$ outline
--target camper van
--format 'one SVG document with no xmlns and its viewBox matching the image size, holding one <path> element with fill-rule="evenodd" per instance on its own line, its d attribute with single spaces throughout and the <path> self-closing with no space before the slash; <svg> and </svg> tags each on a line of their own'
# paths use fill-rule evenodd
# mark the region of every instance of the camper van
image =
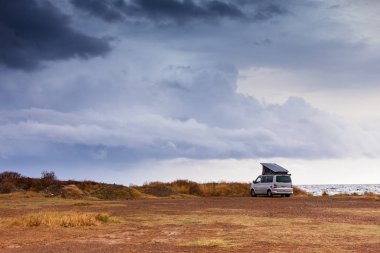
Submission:
<svg viewBox="0 0 380 253">
<path fill-rule="evenodd" d="M 290 197 L 293 193 L 292 183 L 291 176 L 286 169 L 274 163 L 260 163 L 263 167 L 262 175 L 258 176 L 251 184 L 250 190 L 251 196 L 256 197 L 254 196 L 261 195 L 266 195 L 271 198 L 274 195 L 278 195 L 288 197 Z"/>
</svg>

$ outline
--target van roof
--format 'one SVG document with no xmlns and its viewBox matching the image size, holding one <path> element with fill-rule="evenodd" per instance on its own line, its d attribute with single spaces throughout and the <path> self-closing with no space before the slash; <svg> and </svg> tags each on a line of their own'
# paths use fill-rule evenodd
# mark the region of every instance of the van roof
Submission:
<svg viewBox="0 0 380 253">
<path fill-rule="evenodd" d="M 275 163 L 262 163 L 260 164 L 274 172 L 281 173 L 281 172 L 285 173 L 289 173 L 287 172 L 289 171 L 284 168 L 280 166 Z"/>
</svg>

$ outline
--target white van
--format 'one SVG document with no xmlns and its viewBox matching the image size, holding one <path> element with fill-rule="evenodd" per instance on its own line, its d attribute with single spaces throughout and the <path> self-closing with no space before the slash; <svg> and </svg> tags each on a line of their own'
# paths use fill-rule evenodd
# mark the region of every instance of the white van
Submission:
<svg viewBox="0 0 380 253">
<path fill-rule="evenodd" d="M 261 195 L 266 195 L 271 198 L 274 195 L 279 195 L 283 196 L 288 197 L 293 193 L 292 183 L 290 175 L 286 174 L 281 174 L 279 175 L 262 175 L 258 176 L 256 180 L 254 180 L 251 184 L 250 190 L 251 196 L 256 197 L 254 196 Z"/>
</svg>

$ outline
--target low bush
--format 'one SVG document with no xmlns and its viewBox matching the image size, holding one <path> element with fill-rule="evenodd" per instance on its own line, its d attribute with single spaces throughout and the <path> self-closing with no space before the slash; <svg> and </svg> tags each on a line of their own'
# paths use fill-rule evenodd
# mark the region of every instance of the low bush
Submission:
<svg viewBox="0 0 380 253">
<path fill-rule="evenodd" d="M 16 183 L 17 181 L 18 180 L 22 178 L 22 175 L 20 173 L 8 171 L 3 171 L 5 172 L 0 173 L 0 182 L 2 182 L 6 181 Z"/>
<path fill-rule="evenodd" d="M 216 183 L 211 183 L 199 184 L 195 182 L 186 180 L 178 180 L 171 183 L 167 183 L 157 182 L 147 183 L 140 187 L 135 187 L 146 194 L 148 194 L 159 197 L 164 197 L 176 195 L 181 194 L 185 194 L 189 195 L 210 197 L 211 196 L 249 196 L 249 184 L 243 183 L 228 183 L 224 182 Z"/>
<path fill-rule="evenodd" d="M 173 182 L 168 185 L 176 192 L 180 194 L 187 194 L 191 195 L 202 196 L 203 194 L 198 183 L 192 181 L 186 180 L 177 180 Z"/>
<path fill-rule="evenodd" d="M 212 182 L 214 183 L 209 183 L 201 184 L 200 187 L 203 193 L 203 196 L 223 196 L 240 197 L 249 196 L 249 184 L 245 183 L 236 183 L 230 182 L 232 183 L 222 182 L 218 183 Z"/>
<path fill-rule="evenodd" d="M 57 181 L 55 181 L 54 184 L 47 186 L 44 190 L 44 194 L 45 192 L 46 196 L 60 196 L 62 193 L 62 185 Z"/>
<path fill-rule="evenodd" d="M 169 196 L 178 195 L 178 191 L 177 193 L 170 185 L 163 183 L 157 182 L 153 182 L 151 183 L 143 186 L 143 191 L 146 195 L 147 194 L 159 197 L 165 197 Z"/>
<path fill-rule="evenodd" d="M 56 176 L 54 172 L 52 171 L 43 171 L 41 174 L 41 178 L 39 181 L 39 185 L 36 186 L 42 190 L 48 188 L 49 186 L 56 185 L 58 184 Z"/>
<path fill-rule="evenodd" d="M 65 185 L 61 190 L 61 197 L 66 198 L 75 199 L 79 199 L 85 196 L 84 192 L 75 185 Z"/>
<path fill-rule="evenodd" d="M 16 186 L 11 182 L 10 182 L 4 181 L 6 182 L 1 182 L 0 185 L 0 194 L 7 194 L 15 191 L 16 190 Z"/>
<path fill-rule="evenodd" d="M 91 195 L 96 197 L 100 199 L 106 200 L 127 199 L 134 199 L 139 197 L 143 194 L 137 190 L 132 188 L 119 185 L 104 185 L 102 188 L 92 193 Z"/>
</svg>

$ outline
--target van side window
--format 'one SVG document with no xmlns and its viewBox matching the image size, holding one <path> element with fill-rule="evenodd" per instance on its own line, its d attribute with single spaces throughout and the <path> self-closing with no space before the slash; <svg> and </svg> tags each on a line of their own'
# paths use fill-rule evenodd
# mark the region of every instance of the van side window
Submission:
<svg viewBox="0 0 380 253">
<path fill-rule="evenodd" d="M 267 179 L 268 177 L 267 176 L 263 176 L 262 179 L 262 183 L 267 183 Z"/>
<path fill-rule="evenodd" d="M 277 176 L 276 178 L 276 182 L 287 183 L 291 183 L 291 179 L 290 176 Z"/>
<path fill-rule="evenodd" d="M 272 183 L 273 181 L 273 176 L 267 176 L 267 181 L 268 183 Z"/>
</svg>

